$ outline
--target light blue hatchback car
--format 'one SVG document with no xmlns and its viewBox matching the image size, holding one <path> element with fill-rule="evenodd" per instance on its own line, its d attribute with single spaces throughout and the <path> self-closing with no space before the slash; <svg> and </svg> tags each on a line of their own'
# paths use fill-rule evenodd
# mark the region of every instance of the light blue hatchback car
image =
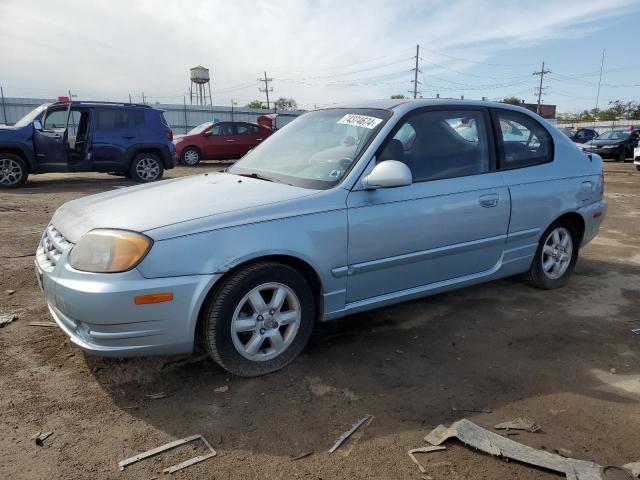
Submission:
<svg viewBox="0 0 640 480">
<path fill-rule="evenodd" d="M 66 203 L 56 212 L 37 250 L 36 270 L 53 318 L 74 343 L 92 353 L 113 356 L 186 353 L 200 340 L 217 363 L 236 375 L 255 376 L 274 371 L 290 363 L 306 345 L 315 322 L 336 319 L 349 314 L 520 273 L 527 283 L 546 290 L 564 285 L 573 271 L 579 249 L 596 235 L 605 213 L 602 158 L 583 153 L 571 140 L 536 115 L 519 107 L 483 102 L 436 100 L 379 102 L 309 112 L 286 126 L 223 173 L 198 175 L 103 193 Z"/>
</svg>

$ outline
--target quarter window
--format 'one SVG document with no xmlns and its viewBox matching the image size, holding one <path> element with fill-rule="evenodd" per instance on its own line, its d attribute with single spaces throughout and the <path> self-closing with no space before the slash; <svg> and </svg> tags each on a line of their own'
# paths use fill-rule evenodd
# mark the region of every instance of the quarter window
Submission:
<svg viewBox="0 0 640 480">
<path fill-rule="evenodd" d="M 490 145 L 483 111 L 441 111 L 431 110 L 412 115 L 400 127 L 378 155 L 377 161 L 394 160 L 404 162 L 411 171 L 414 182 L 418 182 L 486 173 L 490 168 Z"/>
<path fill-rule="evenodd" d="M 545 128 L 533 119 L 521 113 L 503 110 L 495 111 L 498 141 L 502 144 L 501 168 L 506 169 L 536 165 L 552 161 L 552 141 L 550 135 Z"/>
</svg>

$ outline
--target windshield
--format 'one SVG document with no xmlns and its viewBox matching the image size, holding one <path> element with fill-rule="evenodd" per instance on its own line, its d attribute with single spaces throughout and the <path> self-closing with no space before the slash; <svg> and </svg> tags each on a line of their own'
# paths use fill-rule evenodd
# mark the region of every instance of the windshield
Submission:
<svg viewBox="0 0 640 480">
<path fill-rule="evenodd" d="M 201 133 L 205 130 L 213 125 L 213 123 L 211 122 L 207 122 L 202 124 L 195 127 L 188 132 L 188 135 L 191 135 Z"/>
<path fill-rule="evenodd" d="M 613 130 L 611 131 L 605 132 L 598 136 L 598 140 L 602 139 L 611 140 L 622 140 L 626 139 L 630 135 L 630 131 L 618 130 Z"/>
<path fill-rule="evenodd" d="M 13 126 L 19 128 L 24 127 L 30 124 L 49 106 L 45 104 L 38 107 L 30 112 L 15 123 Z"/>
<path fill-rule="evenodd" d="M 251 175 L 306 188 L 321 189 L 331 188 L 344 178 L 372 139 L 391 115 L 391 111 L 376 109 L 330 109 L 310 112 L 301 116 L 271 136 L 262 144 L 250 152 L 227 171 L 236 174 Z"/>
</svg>

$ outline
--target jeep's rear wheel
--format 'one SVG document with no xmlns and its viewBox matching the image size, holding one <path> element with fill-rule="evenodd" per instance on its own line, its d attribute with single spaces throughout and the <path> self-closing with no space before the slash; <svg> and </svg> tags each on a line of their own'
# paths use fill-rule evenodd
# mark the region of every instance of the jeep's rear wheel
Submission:
<svg viewBox="0 0 640 480">
<path fill-rule="evenodd" d="M 24 185 L 27 180 L 29 172 L 26 162 L 21 158 L 15 155 L 6 153 L 0 153 L 0 187 L 7 188 L 16 188 Z"/>
<path fill-rule="evenodd" d="M 187 166 L 195 166 L 199 164 L 201 160 L 201 156 L 200 152 L 197 148 L 193 147 L 187 147 L 183 152 L 181 158 L 183 164 Z"/>
<path fill-rule="evenodd" d="M 204 343 L 209 353 L 220 366 L 236 375 L 248 377 L 263 375 L 280 369 L 292 362 L 305 346 L 311 334 L 315 320 L 315 301 L 311 290 L 304 277 L 295 270 L 282 264 L 273 262 L 261 262 L 249 266 L 231 275 L 208 301 L 204 310 L 203 325 Z"/>
<path fill-rule="evenodd" d="M 149 183 L 161 179 L 163 174 L 163 166 L 159 159 L 155 154 L 147 153 L 142 153 L 135 156 L 130 169 L 131 178 L 138 183 Z"/>
</svg>

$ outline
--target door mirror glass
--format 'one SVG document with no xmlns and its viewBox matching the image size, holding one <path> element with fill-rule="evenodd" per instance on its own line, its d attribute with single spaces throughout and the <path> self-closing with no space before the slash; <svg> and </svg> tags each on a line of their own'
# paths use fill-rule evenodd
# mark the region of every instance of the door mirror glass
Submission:
<svg viewBox="0 0 640 480">
<path fill-rule="evenodd" d="M 41 121 L 37 119 L 35 121 L 34 119 L 33 125 L 34 129 L 38 131 L 42 131 L 43 127 Z"/>
<path fill-rule="evenodd" d="M 377 164 L 370 174 L 363 179 L 363 185 L 365 189 L 388 188 L 406 186 L 411 185 L 412 181 L 412 175 L 407 165 L 402 162 L 394 160 L 386 160 Z"/>
</svg>

